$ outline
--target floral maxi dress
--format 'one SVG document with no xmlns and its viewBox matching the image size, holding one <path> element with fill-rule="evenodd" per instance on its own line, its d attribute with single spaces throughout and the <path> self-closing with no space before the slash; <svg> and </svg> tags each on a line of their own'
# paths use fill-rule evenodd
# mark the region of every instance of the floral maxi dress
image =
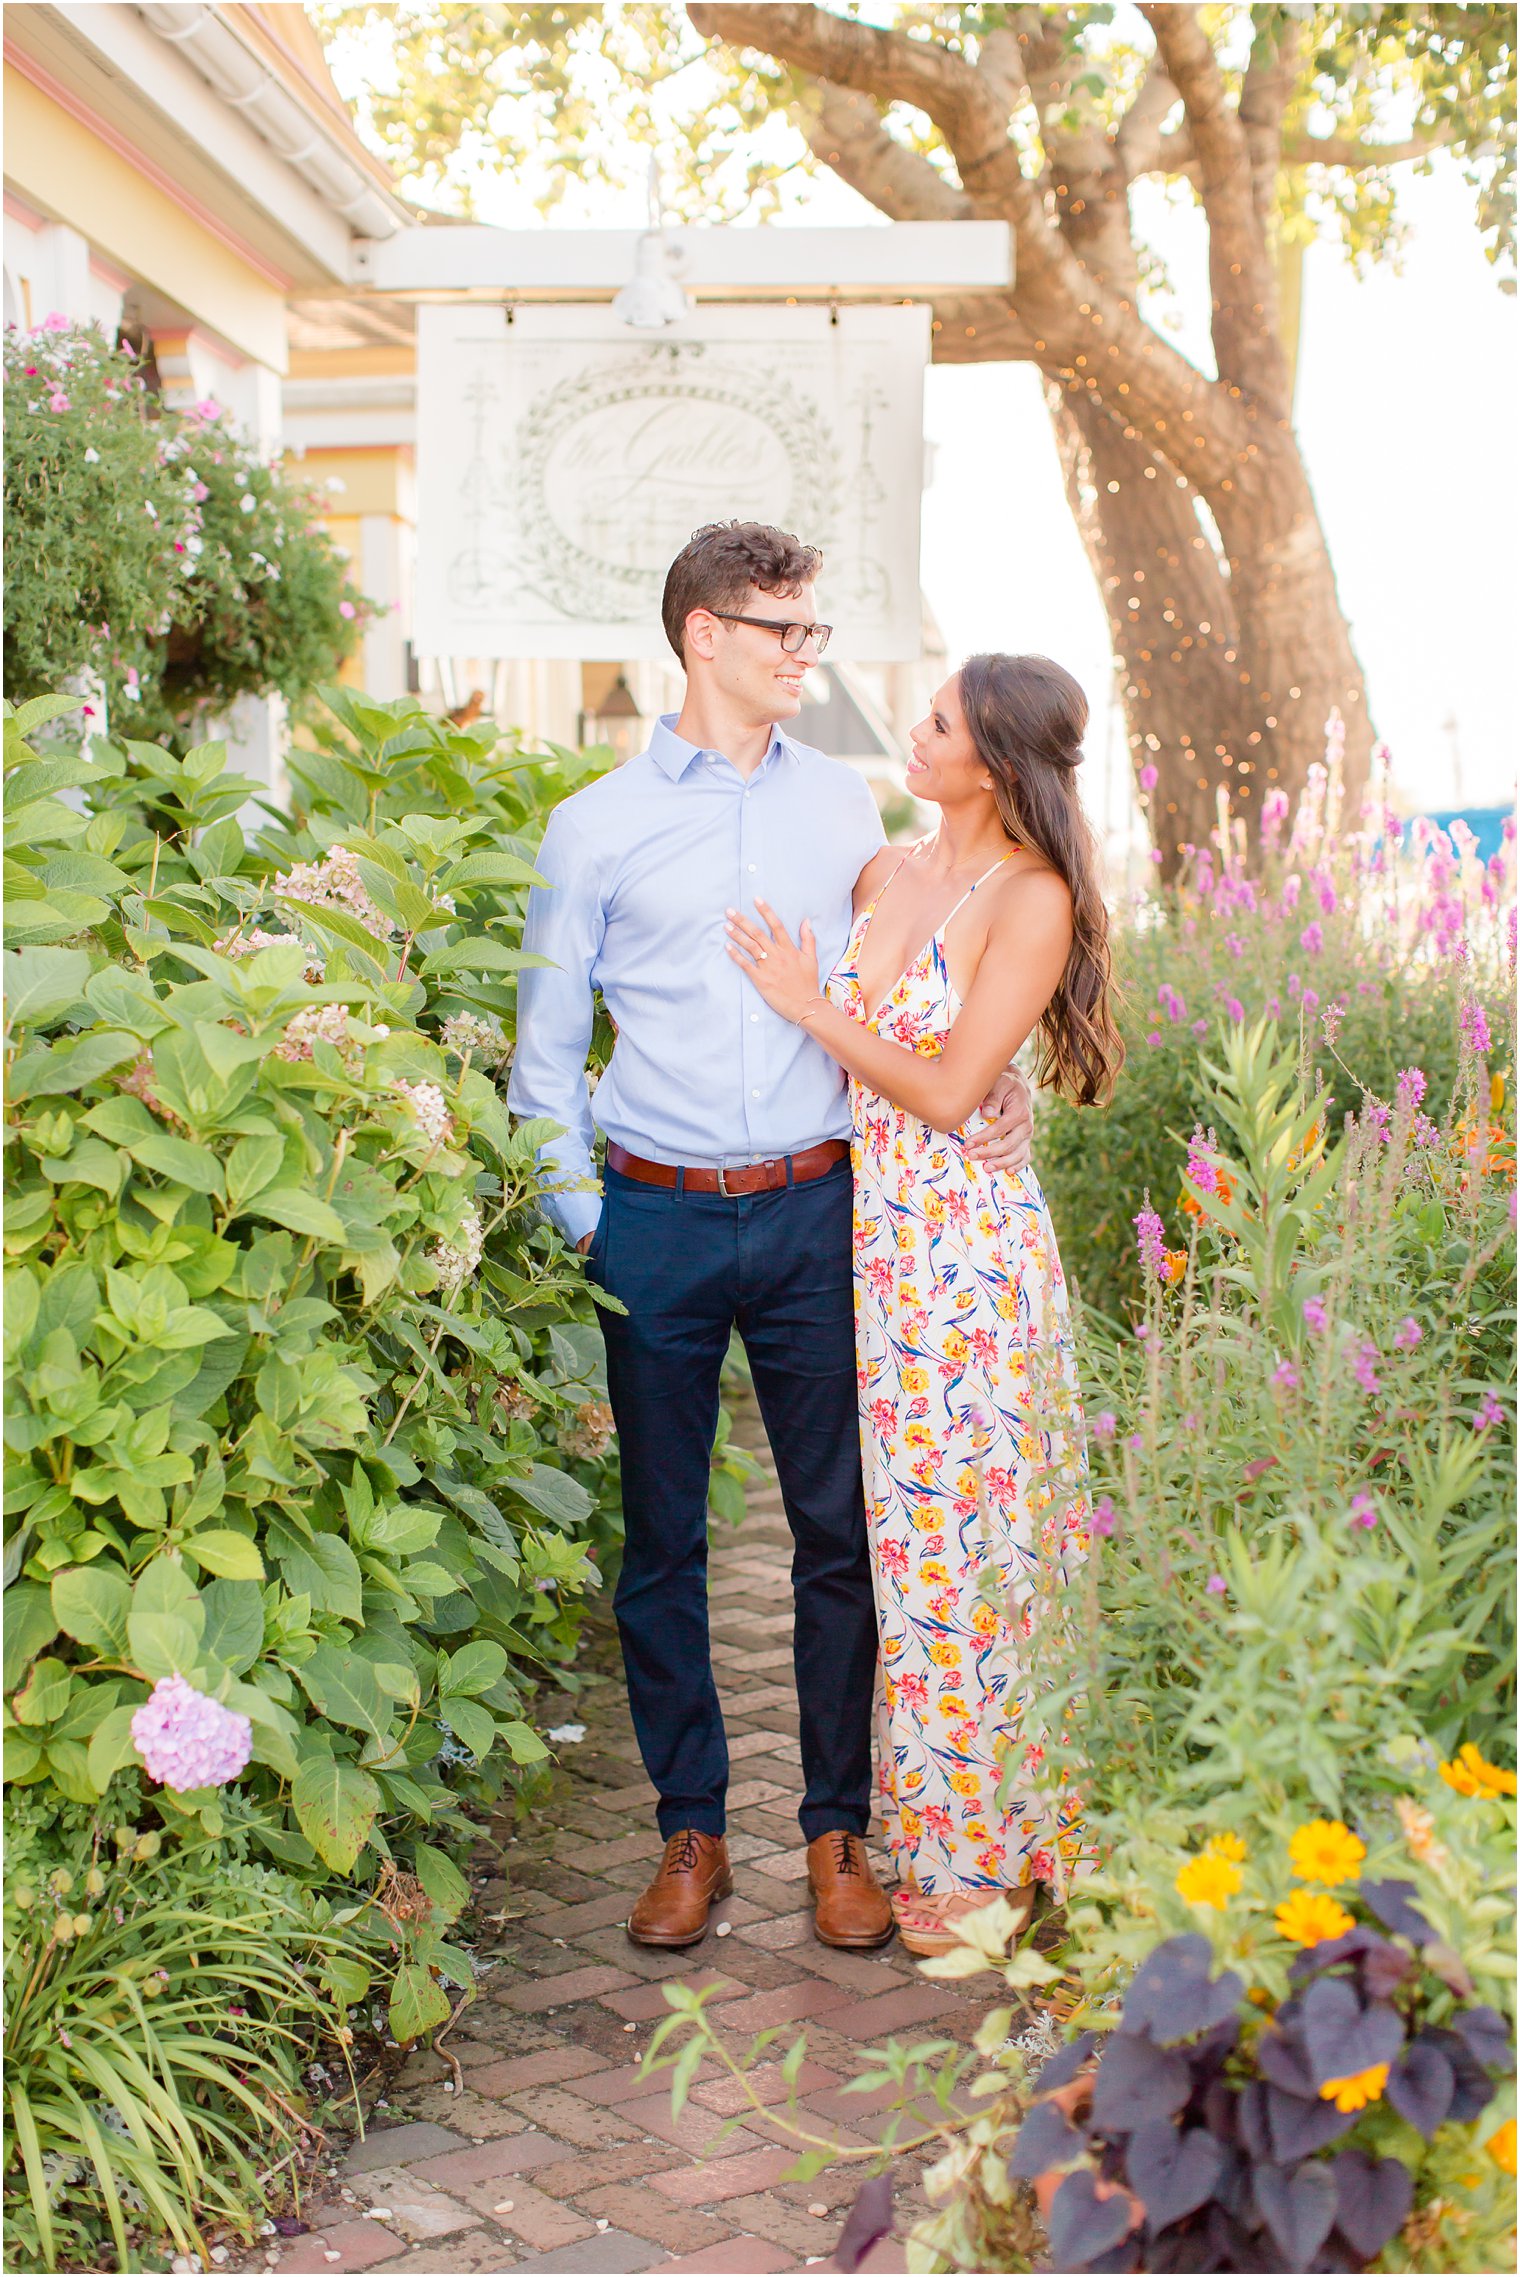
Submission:
<svg viewBox="0 0 1520 2277">
<path fill-rule="evenodd" d="M 964 1155 L 969 1129 L 942 1133 L 852 1080 L 856 1339 L 865 1495 L 883 1657 L 878 1716 L 880 1802 L 889 1845 L 901 1874 L 927 1893 L 1048 1880 L 1062 1888 L 1081 1847 L 1074 1801 L 1042 1779 L 1043 1750 L 1021 1736 L 1030 1690 L 1019 1648 L 1031 1631 L 1037 1588 L 1061 1587 L 1086 1547 L 1090 1521 L 1084 1444 L 1065 1285 L 1048 1209 L 1034 1172 L 1000 1173 Z M 941 1051 L 960 1003 L 948 977 L 943 937 L 966 895 L 868 1018 L 856 968 L 875 901 L 862 911 L 826 988 L 831 1001 L 884 1037 L 924 1055 Z"/>
</svg>

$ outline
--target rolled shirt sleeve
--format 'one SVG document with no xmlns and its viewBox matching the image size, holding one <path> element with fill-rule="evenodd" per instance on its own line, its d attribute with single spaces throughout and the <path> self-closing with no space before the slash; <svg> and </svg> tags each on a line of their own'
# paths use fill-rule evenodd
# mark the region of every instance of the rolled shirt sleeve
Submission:
<svg viewBox="0 0 1520 2277">
<path fill-rule="evenodd" d="M 586 1073 L 594 1022 L 594 969 L 603 938 L 605 915 L 597 862 L 571 814 L 561 807 L 551 815 L 536 863 L 549 885 L 531 889 L 523 938 L 523 949 L 551 960 L 548 965 L 524 967 L 518 981 L 517 1039 L 508 1091 L 509 1107 L 520 1117 L 549 1119 L 564 1133 L 542 1145 L 538 1158 L 552 1188 L 542 1197 L 546 1213 L 572 1245 L 596 1230 L 601 1204 L 595 1185 L 595 1131 Z"/>
</svg>

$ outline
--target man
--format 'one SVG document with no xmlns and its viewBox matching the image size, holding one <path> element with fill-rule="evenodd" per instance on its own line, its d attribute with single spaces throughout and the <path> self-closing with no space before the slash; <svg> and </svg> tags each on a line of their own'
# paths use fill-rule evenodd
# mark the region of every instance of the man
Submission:
<svg viewBox="0 0 1520 2277">
<path fill-rule="evenodd" d="M 522 971 L 511 1107 L 564 1127 L 547 1153 L 560 1189 L 547 1206 L 597 1282 L 627 1310 L 600 1310 L 622 1466 L 626 1550 L 615 1599 L 633 1718 L 666 1846 L 660 1870 L 632 1910 L 628 1934 L 645 1946 L 685 1947 L 703 1936 L 712 1904 L 732 1888 L 724 1835 L 728 1753 L 710 1659 L 706 1597 L 707 1497 L 723 1360 L 735 1327 L 743 1339 L 794 1539 L 794 1655 L 805 1791 L 800 1810 L 817 1934 L 827 1945 L 866 1949 L 892 1936 L 892 1914 L 864 1851 L 870 1808 L 870 1727 L 878 1649 L 859 1456 L 853 1323 L 850 1110 L 841 1070 L 806 1034 L 764 1005 L 726 954 L 725 910 L 765 898 L 793 933 L 810 917 L 826 973 L 848 940 L 854 881 L 885 840 L 875 801 L 859 775 L 780 731 L 800 711 L 803 675 L 829 639 L 815 608 L 818 551 L 764 524 L 734 523 L 701 529 L 667 573 L 664 628 L 688 678 L 680 715 L 659 720 L 647 751 L 567 800 L 551 816 L 538 863 L 551 888 L 532 893 L 523 945 L 552 963 Z M 594 1194 L 593 1113 L 584 1075 L 598 987 L 618 1031 L 614 1056 L 595 1093 L 595 1120 L 608 1140 L 603 1198 Z M 1006 1112 L 981 1149 L 1011 1167 L 1027 1160 L 1030 1112 L 1021 1081 L 999 1087 Z"/>
</svg>

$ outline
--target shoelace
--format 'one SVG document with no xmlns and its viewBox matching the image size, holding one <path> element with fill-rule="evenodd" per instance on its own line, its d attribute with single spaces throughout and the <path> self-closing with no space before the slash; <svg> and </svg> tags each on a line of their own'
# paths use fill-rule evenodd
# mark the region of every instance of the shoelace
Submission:
<svg viewBox="0 0 1520 2277">
<path fill-rule="evenodd" d="M 694 1871 L 700 1862 L 700 1854 L 695 1830 L 687 1829 L 671 1839 L 665 1859 L 665 1872 L 670 1873 L 682 1873 Z"/>
<path fill-rule="evenodd" d="M 838 1874 L 859 1875 L 860 1867 L 854 1846 L 856 1838 L 845 1832 L 835 1834 L 836 1850 L 835 1867 Z"/>
</svg>

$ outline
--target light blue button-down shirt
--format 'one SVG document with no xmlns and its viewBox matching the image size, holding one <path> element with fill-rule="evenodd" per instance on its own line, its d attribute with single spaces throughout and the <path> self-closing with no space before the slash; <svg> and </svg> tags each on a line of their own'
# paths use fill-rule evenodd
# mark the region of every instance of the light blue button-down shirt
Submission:
<svg viewBox="0 0 1520 2277">
<path fill-rule="evenodd" d="M 854 882 L 885 840 L 880 816 L 867 782 L 849 767 L 776 731 L 762 765 L 746 780 L 725 757 L 684 741 L 669 714 L 657 722 L 649 749 L 565 801 L 551 815 L 537 864 L 551 886 L 531 893 L 523 946 L 553 961 L 519 975 L 517 1041 L 508 1099 L 517 1115 L 549 1118 L 566 1132 L 543 1153 L 558 1186 L 594 1179 L 594 1127 L 638 1155 L 673 1164 L 725 1166 L 787 1154 L 850 1132 L 847 1092 L 841 1069 L 809 1035 L 770 1009 L 727 954 L 725 911 L 767 899 L 795 939 L 804 916 L 815 926 L 822 974 L 827 975 L 848 941 Z M 601 1205 L 585 1186 L 548 1200 L 549 1213 L 572 1243 L 595 1229 Z M 585 1080 L 596 988 L 618 1030 L 614 1055 L 592 1098 Z"/>
</svg>

